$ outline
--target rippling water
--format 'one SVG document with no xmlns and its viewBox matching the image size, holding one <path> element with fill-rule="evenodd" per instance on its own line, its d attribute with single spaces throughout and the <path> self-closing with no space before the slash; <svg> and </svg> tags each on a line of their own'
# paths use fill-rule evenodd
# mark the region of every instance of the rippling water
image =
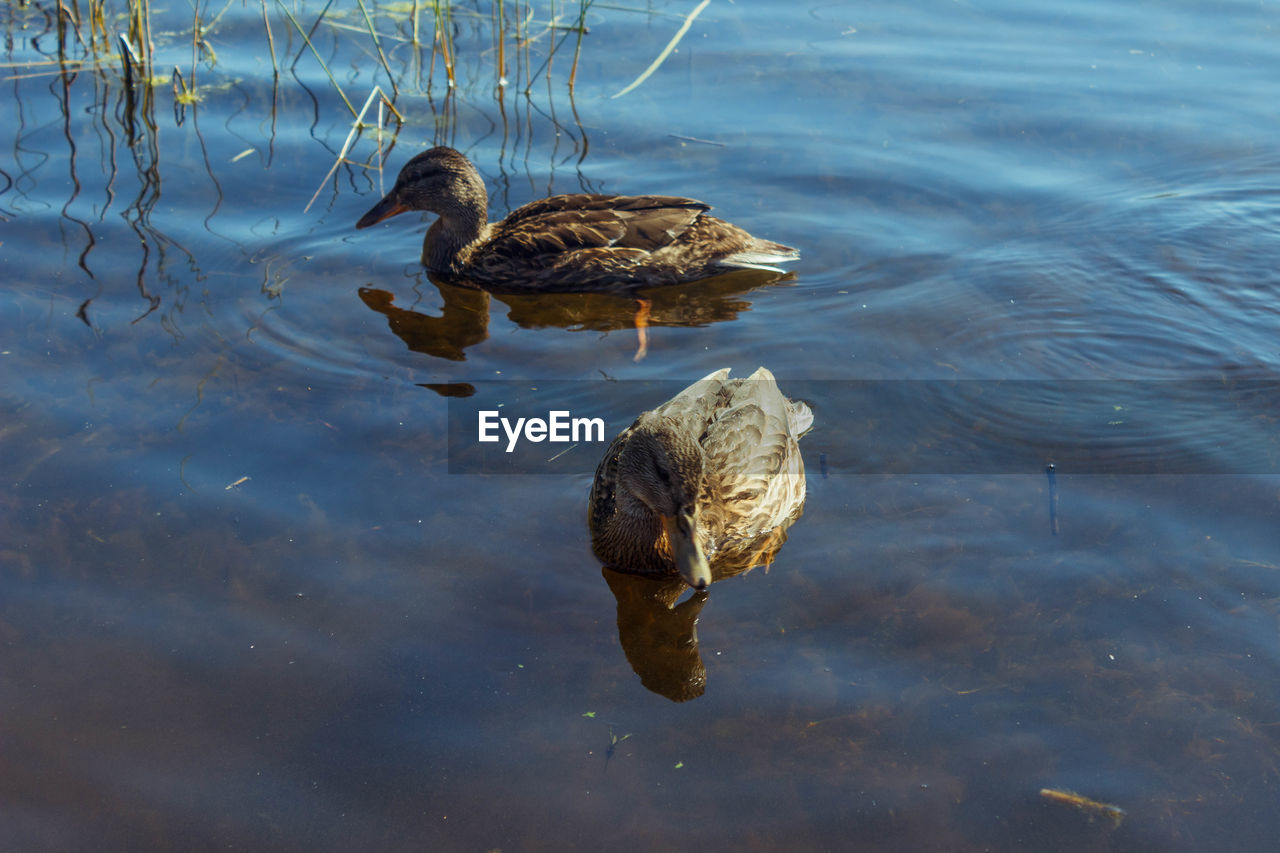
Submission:
<svg viewBox="0 0 1280 853">
<path fill-rule="evenodd" d="M 449 92 L 439 57 L 408 47 L 406 8 L 369 6 L 405 118 L 380 179 L 377 133 L 367 127 L 329 179 L 353 120 L 315 54 L 357 109 L 373 85 L 393 89 L 355 4 L 335 4 L 306 46 L 278 8 L 239 7 L 200 10 L 210 48 L 192 70 L 189 8 L 155 10 L 157 69 L 180 67 L 202 97 L 183 107 L 167 82 L 148 100 L 126 101 L 118 62 L 68 39 L 60 68 L 54 6 L 5 6 L 8 144 L 0 158 L 0 308 L 0 473 L 0 847 L 7 849 L 489 849 L 1270 850 L 1274 843 L 1280 713 L 1280 456 L 1276 435 L 1280 385 L 1280 152 L 1275 135 L 1276 15 L 1260 3 L 730 3 L 714 1 L 650 78 L 618 98 L 672 39 L 695 3 L 592 8 L 571 95 L 572 30 L 547 31 L 548 8 L 533 6 L 527 53 L 514 38 L 525 7 L 506 7 L 508 87 L 496 87 L 494 18 L 487 4 L 453 9 L 458 86 Z M 500 450 L 474 475 L 465 425 L 480 404 L 528 415 L 561 404 L 619 429 L 688 381 L 726 365 L 743 375 L 763 363 L 817 414 L 807 437 L 808 504 L 772 563 L 668 609 L 664 591 L 602 572 L 590 552 L 583 507 L 600 444 L 528 446 L 511 474 Z M 486 177 L 494 217 L 551 191 L 668 192 L 707 200 L 726 218 L 803 252 L 786 278 L 735 275 L 651 293 L 647 354 L 639 362 L 634 299 L 603 295 L 501 296 L 431 282 L 417 262 L 424 224 L 407 215 L 358 234 L 352 227 L 407 156 L 434 142 L 464 149 Z M 702 695 L 678 703 L 645 686 L 705 677 Z M 307 3 L 294 12 L 308 31 L 323 11 Z M 551 37 L 567 39 L 541 71 Z M 1041 790 L 1078 792 L 1078 806 Z"/>
</svg>

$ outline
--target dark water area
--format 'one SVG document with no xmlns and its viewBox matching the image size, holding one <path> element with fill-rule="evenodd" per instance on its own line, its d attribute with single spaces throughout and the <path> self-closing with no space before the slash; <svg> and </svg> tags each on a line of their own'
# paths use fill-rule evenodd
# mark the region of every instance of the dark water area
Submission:
<svg viewBox="0 0 1280 853">
<path fill-rule="evenodd" d="M 1280 411 L 1280 150 L 1273 93 L 1280 65 L 1275 9 L 1259 3 L 731 3 L 712 0 L 655 72 L 627 92 L 698 4 L 591 7 L 571 94 L 575 7 L 504 6 L 506 87 L 498 86 L 497 16 L 487 3 L 451 8 L 457 86 L 447 87 L 428 8 L 416 50 L 407 5 L 366 3 L 388 63 L 384 67 L 357 4 L 335 3 L 305 44 L 277 6 L 198 7 L 209 45 L 192 68 L 190 7 L 153 9 L 156 68 L 194 80 L 200 100 L 182 105 L 167 80 L 129 101 L 116 48 L 60 36 L 50 4 L 5 5 L 0 223 L 0 850 L 513 850 L 683 849 L 939 851 L 1269 851 L 1280 828 Z M 809 482 L 805 509 L 768 566 L 713 584 L 704 597 L 608 572 L 592 556 L 585 509 L 594 466 L 617 431 L 689 382 L 727 365 L 744 376 L 763 364 L 815 411 L 815 428 L 800 441 Z M 475 161 L 489 189 L 491 218 L 553 192 L 669 193 L 707 200 L 723 218 L 802 251 L 783 278 L 743 273 L 651 292 L 644 358 L 632 297 L 606 294 L 496 295 L 431 281 L 417 260 L 429 216 L 353 230 L 408 157 L 432 144 L 453 144 Z M 516 454 L 468 440 L 475 410 L 529 417 L 560 408 L 605 422 L 604 439 L 525 445 Z M 374 85 L 392 96 L 406 124 L 364 129 L 330 177 L 354 118 Z M 305 3 L 293 12 L 308 32 L 323 8 Z M 700 683 L 676 702 L 661 687 Z"/>
</svg>

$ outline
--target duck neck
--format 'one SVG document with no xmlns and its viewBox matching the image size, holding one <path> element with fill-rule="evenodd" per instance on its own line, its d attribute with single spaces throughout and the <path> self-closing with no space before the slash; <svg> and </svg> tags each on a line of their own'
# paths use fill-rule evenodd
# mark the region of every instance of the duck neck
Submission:
<svg viewBox="0 0 1280 853">
<path fill-rule="evenodd" d="M 479 175 L 473 172 L 457 176 L 446 202 L 432 209 L 438 214 L 438 219 L 431 225 L 424 239 L 422 261 L 429 269 L 447 274 L 456 274 L 462 272 L 474 248 L 487 238 L 489 230 L 487 219 L 487 192 Z"/>
<path fill-rule="evenodd" d="M 475 216 L 441 216 L 430 226 L 424 239 L 422 261 L 428 269 L 447 274 L 456 274 L 461 272 L 475 246 L 482 242 L 488 227 L 482 212 Z"/>
<path fill-rule="evenodd" d="M 618 510 L 599 538 L 599 544 L 610 562 L 634 572 L 656 575 L 672 574 L 675 570 L 671 549 L 659 518 L 648 506 L 624 489 L 620 489 L 617 495 Z"/>
</svg>

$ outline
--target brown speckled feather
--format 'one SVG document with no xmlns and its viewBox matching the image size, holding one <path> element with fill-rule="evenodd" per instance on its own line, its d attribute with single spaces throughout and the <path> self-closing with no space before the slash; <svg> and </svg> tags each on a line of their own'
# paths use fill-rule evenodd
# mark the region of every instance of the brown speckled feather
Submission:
<svg viewBox="0 0 1280 853">
<path fill-rule="evenodd" d="M 510 261 L 522 259 L 536 267 L 552 266 L 557 262 L 555 256 L 580 250 L 601 249 L 638 249 L 638 256 L 669 246 L 685 232 L 707 206 L 688 199 L 649 196 L 641 197 L 571 195 L 551 197 L 519 208 L 503 221 L 492 226 L 481 254 Z"/>
<path fill-rule="evenodd" d="M 778 389 L 772 375 L 762 369 L 751 377 L 727 388 L 729 399 L 715 413 L 713 421 L 706 427 L 701 441 L 705 463 L 702 504 L 706 509 L 702 520 L 716 549 L 784 524 L 803 503 L 806 482 L 797 437 L 804 431 L 793 432 L 789 411 L 805 404 L 788 401 Z"/>
</svg>

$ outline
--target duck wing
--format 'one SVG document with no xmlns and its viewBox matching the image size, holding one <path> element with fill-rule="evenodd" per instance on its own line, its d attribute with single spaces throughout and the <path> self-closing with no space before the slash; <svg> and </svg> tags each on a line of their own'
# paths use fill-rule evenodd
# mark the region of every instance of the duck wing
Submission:
<svg viewBox="0 0 1280 853">
<path fill-rule="evenodd" d="M 780 391 L 772 374 L 762 367 L 750 377 L 727 386 L 728 399 L 717 412 L 702 441 L 704 456 L 704 492 L 701 505 L 704 521 L 717 539 L 734 539 L 755 536 L 788 521 L 803 503 L 805 492 L 804 471 L 796 427 L 807 427 L 813 419 L 806 405 L 788 400 Z"/>
<path fill-rule="evenodd" d="M 726 390 L 730 368 L 722 368 L 691 384 L 671 399 L 655 408 L 654 413 L 673 420 L 680 429 L 699 441 L 715 417 L 716 411 L 727 405 L 728 397 Z"/>
<path fill-rule="evenodd" d="M 693 199 L 662 196 L 619 196 L 588 194 L 554 196 L 522 206 L 494 226 L 486 249 L 501 256 L 526 258 L 585 249 L 631 250 L 636 254 L 651 252 L 671 244 L 685 232 L 709 206 Z"/>
</svg>

